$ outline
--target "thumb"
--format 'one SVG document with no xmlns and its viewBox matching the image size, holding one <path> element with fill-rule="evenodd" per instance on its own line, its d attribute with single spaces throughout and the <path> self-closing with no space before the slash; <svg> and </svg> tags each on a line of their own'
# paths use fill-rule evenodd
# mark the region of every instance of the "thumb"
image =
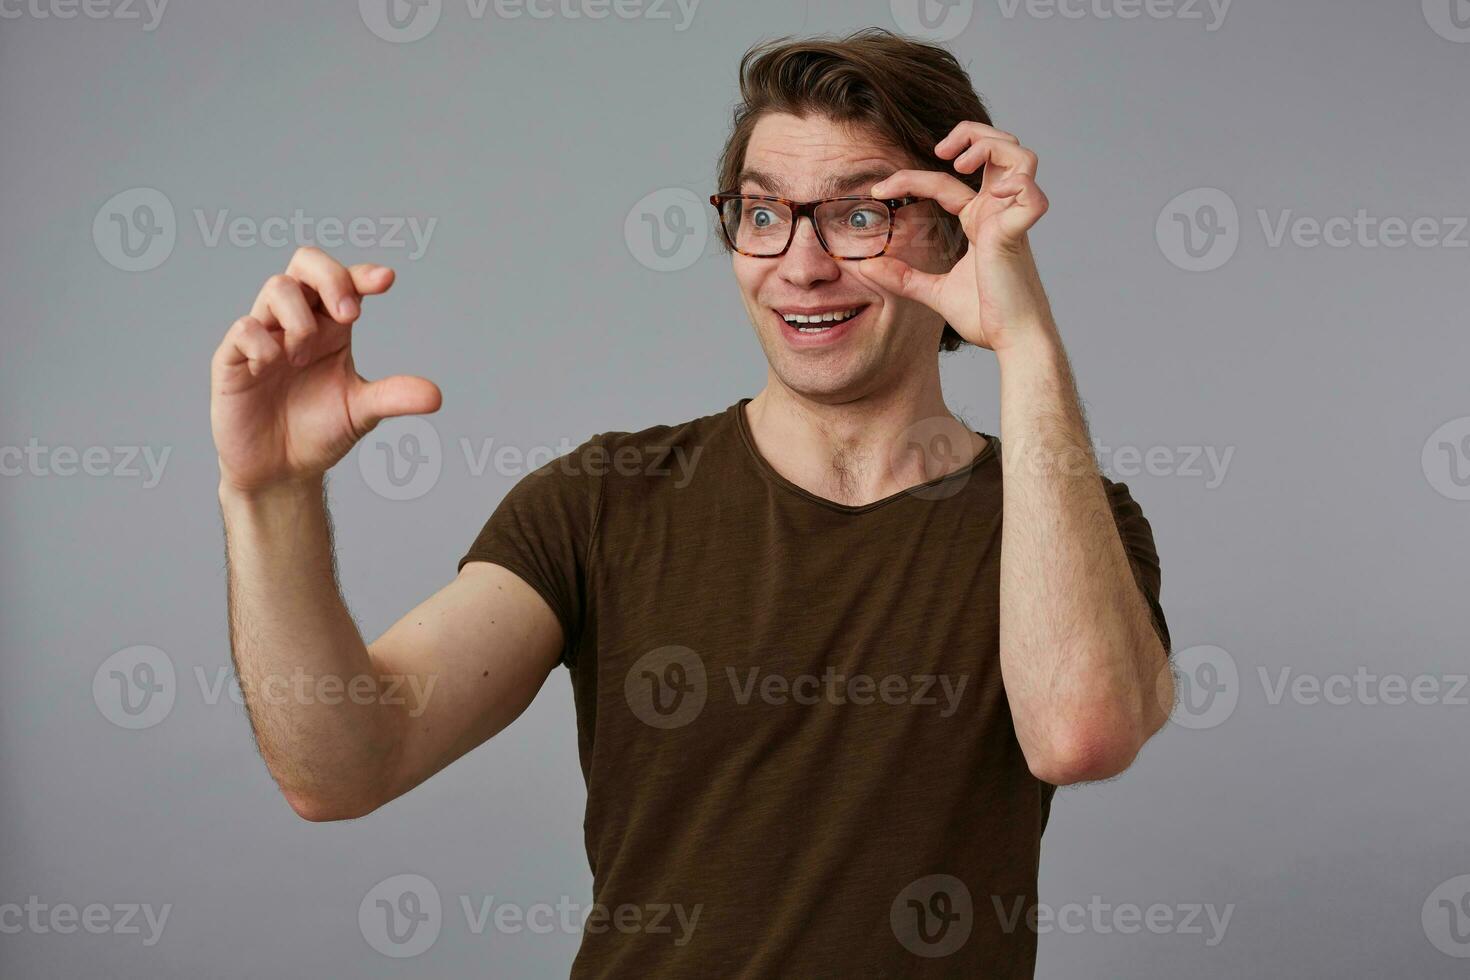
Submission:
<svg viewBox="0 0 1470 980">
<path fill-rule="evenodd" d="M 942 276 L 917 270 L 901 260 L 890 256 L 880 256 L 862 261 L 859 266 L 862 274 L 879 287 L 904 298 L 914 300 L 933 308 L 938 301 Z"/>
<path fill-rule="evenodd" d="M 384 419 L 397 416 L 433 413 L 442 406 L 442 393 L 436 385 L 425 378 L 407 375 L 397 375 L 373 381 L 360 380 L 349 395 L 349 410 L 352 418 L 363 431 L 371 429 Z"/>
</svg>

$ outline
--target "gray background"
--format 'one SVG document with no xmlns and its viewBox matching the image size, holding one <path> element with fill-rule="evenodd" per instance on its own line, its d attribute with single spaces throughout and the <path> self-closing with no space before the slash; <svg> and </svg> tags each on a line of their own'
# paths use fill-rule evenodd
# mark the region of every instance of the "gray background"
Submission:
<svg viewBox="0 0 1470 980">
<path fill-rule="evenodd" d="M 252 4 L 178 0 L 150 32 L 148 16 L 59 19 L 8 4 L 0 28 L 0 235 L 5 247 L 0 447 L 145 447 L 170 453 L 162 480 L 69 472 L 63 459 L 0 478 L 0 903 L 172 905 L 163 934 L 0 932 L 0 973 L 8 977 L 565 976 L 578 937 L 470 929 L 458 896 L 518 904 L 589 901 L 572 705 L 564 672 L 509 731 L 404 798 L 358 822 L 311 826 L 290 813 L 255 753 L 242 707 L 213 689 L 229 662 L 207 378 L 211 350 L 292 247 L 207 242 L 197 215 L 437 219 L 421 258 L 387 241 L 333 252 L 398 268 L 394 292 L 369 302 L 356 349 L 364 374 L 423 373 L 445 389 L 427 481 L 397 501 L 375 458 L 345 460 L 332 480 L 344 590 L 369 637 L 444 583 L 484 518 L 531 463 L 471 467 L 462 448 L 558 453 L 596 431 L 639 428 L 715 412 L 761 387 L 764 369 L 724 258 L 702 235 L 703 211 L 680 212 L 695 233 L 669 263 L 656 259 L 642 214 L 662 219 L 680 191 L 708 194 L 744 47 L 764 36 L 900 25 L 906 3 L 703 1 L 683 30 L 673 17 L 472 16 L 464 0 L 445 0 L 435 29 L 412 43 L 379 38 L 355 3 Z M 1463 896 L 1470 868 L 1464 703 L 1390 704 L 1355 693 L 1343 705 L 1272 693 L 1281 675 L 1432 677 L 1448 692 L 1466 669 L 1465 566 L 1469 418 L 1466 248 L 1449 245 L 1271 245 L 1259 215 L 1437 218 L 1444 237 L 1470 209 L 1470 38 L 1447 26 L 1451 0 L 1238 0 L 1220 24 L 1177 16 L 1103 17 L 1119 0 L 1091 0 L 1076 18 L 978 0 L 950 40 L 1002 125 L 1038 151 L 1052 208 L 1033 240 L 1101 444 L 1168 451 L 1175 461 L 1125 479 L 1152 522 L 1164 570 L 1164 604 L 1187 679 L 1222 686 L 1162 732 L 1118 781 L 1060 792 L 1046 837 L 1039 896 L 1047 905 L 1234 906 L 1223 942 L 1183 930 L 1127 935 L 1094 923 L 1040 937 L 1040 977 L 1463 976 L 1469 954 L 1432 894 Z M 444 899 L 440 938 L 412 960 L 377 953 L 358 926 L 358 905 L 377 883 L 404 872 L 426 876 Z M 173 668 L 173 707 L 137 731 L 114 724 L 104 660 L 138 644 L 159 649 Z M 1235 254 L 1212 272 L 1180 269 L 1172 214 L 1204 222 L 1197 188 L 1220 189 L 1237 209 Z M 130 221 L 133 188 L 158 190 L 174 208 L 175 247 L 155 269 L 125 272 L 112 213 Z M 949 403 L 981 431 L 998 431 L 993 358 L 973 349 L 945 359 Z M 1186 465 L 1189 446 L 1234 453 L 1222 480 Z"/>
</svg>

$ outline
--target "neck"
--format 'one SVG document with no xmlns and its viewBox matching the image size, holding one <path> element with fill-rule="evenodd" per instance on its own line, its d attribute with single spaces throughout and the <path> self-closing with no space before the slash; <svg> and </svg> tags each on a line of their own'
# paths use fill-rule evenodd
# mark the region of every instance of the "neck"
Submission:
<svg viewBox="0 0 1470 980">
<path fill-rule="evenodd" d="M 843 403 L 820 402 L 790 389 L 771 373 L 765 388 L 746 406 L 747 422 L 760 454 L 781 476 L 810 492 L 845 505 L 860 506 L 945 475 L 969 464 L 984 447 L 986 441 L 953 416 L 944 403 L 937 361 L 925 374 Z"/>
</svg>

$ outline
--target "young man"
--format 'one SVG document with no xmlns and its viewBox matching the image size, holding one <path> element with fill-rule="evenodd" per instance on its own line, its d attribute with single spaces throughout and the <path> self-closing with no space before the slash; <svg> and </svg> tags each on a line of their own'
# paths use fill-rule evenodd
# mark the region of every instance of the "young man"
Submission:
<svg viewBox="0 0 1470 980">
<path fill-rule="evenodd" d="M 1055 786 L 1119 774 L 1164 721 L 1172 698 L 1158 564 L 1148 523 L 1125 489 L 1099 475 L 1065 355 L 1026 238 L 1046 209 L 1034 154 L 990 122 L 963 69 L 941 49 L 873 30 L 842 39 L 765 44 L 742 61 L 742 104 L 722 160 L 716 206 L 746 311 L 770 364 L 759 395 L 684 425 L 601 435 L 517 484 L 463 557 L 458 577 L 369 645 L 359 636 L 335 583 L 323 474 L 384 417 L 436 411 L 440 391 L 419 377 L 365 381 L 354 371 L 349 339 L 363 299 L 389 289 L 394 273 L 302 249 L 229 331 L 213 362 L 213 418 L 229 552 L 231 628 L 238 676 L 249 693 L 297 670 L 433 692 L 422 704 L 354 696 L 335 705 L 249 698 L 260 750 L 291 806 L 309 821 L 358 818 L 402 794 L 513 722 L 559 662 L 568 666 L 575 693 L 595 908 L 572 972 L 575 977 L 1031 976 L 1039 844 Z M 964 342 L 993 350 L 1000 367 L 1000 439 L 971 431 L 946 410 L 936 353 Z"/>
</svg>

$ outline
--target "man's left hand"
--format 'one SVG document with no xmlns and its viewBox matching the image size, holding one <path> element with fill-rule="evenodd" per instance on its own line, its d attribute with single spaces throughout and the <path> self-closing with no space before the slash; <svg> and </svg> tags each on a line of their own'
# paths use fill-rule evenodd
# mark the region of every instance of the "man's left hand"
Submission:
<svg viewBox="0 0 1470 980">
<path fill-rule="evenodd" d="M 959 219 L 967 242 L 963 253 L 947 273 L 938 274 L 922 271 L 891 255 L 865 260 L 860 269 L 879 286 L 933 308 L 968 342 L 1001 353 L 1034 339 L 1045 339 L 1052 329 L 1049 307 L 1029 244 L 1028 231 L 1048 209 L 1048 200 L 1035 181 L 1038 157 L 1010 134 L 975 121 L 960 122 L 934 149 L 939 157 L 952 160 L 955 172 L 968 175 L 986 166 L 979 193 L 950 173 L 901 169 L 872 187 L 874 197 L 892 198 L 910 195 L 931 199 Z"/>
</svg>

